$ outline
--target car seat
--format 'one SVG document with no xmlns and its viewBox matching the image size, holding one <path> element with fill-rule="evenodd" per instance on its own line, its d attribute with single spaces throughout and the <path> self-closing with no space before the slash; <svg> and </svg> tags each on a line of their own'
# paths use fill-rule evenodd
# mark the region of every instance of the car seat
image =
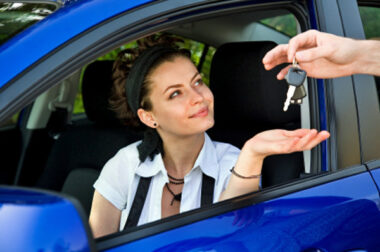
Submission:
<svg viewBox="0 0 380 252">
<path fill-rule="evenodd" d="M 91 205 L 94 188 L 92 186 L 105 163 L 121 148 L 142 138 L 142 135 L 125 126 L 121 125 L 117 119 L 113 111 L 109 109 L 108 99 L 110 95 L 112 84 L 112 73 L 113 61 L 96 61 L 87 66 L 83 76 L 82 87 L 83 103 L 87 117 L 87 120 L 78 121 L 69 126 L 54 143 L 44 171 L 42 175 L 37 183 L 37 187 L 60 191 L 76 197 L 82 204 L 86 212 L 89 213 Z"/>
<path fill-rule="evenodd" d="M 262 131 L 272 129 L 284 129 L 291 130 L 300 128 L 300 107 L 292 104 L 287 112 L 283 112 L 283 105 L 286 97 L 287 87 L 286 81 L 278 81 L 275 76 L 283 66 L 277 67 L 269 72 L 265 70 L 262 63 L 262 59 L 267 51 L 277 45 L 273 42 L 237 42 L 224 44 L 217 49 L 212 61 L 210 73 L 210 88 L 214 94 L 215 104 L 215 125 L 208 133 L 213 140 L 230 143 L 241 148 L 247 140 Z M 264 161 L 262 175 L 262 187 L 266 187 L 284 182 L 299 177 L 304 168 L 302 152 L 290 154 L 269 156 Z"/>
</svg>

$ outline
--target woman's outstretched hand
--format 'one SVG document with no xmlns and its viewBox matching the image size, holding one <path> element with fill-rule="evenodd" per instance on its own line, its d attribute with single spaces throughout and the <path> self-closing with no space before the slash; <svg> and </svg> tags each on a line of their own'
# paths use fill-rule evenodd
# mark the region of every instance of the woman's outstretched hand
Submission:
<svg viewBox="0 0 380 252">
<path fill-rule="evenodd" d="M 234 170 L 239 176 L 232 174 L 226 189 L 221 196 L 220 201 L 258 190 L 259 188 L 260 178 L 242 178 L 238 176 L 249 177 L 255 175 L 261 175 L 262 167 L 265 157 L 277 154 L 285 154 L 307 150 L 309 150 L 316 146 L 330 136 L 329 132 L 325 131 L 318 132 L 316 129 L 299 129 L 291 131 L 277 129 L 275 130 L 270 130 L 259 133 L 247 141 L 243 147 L 236 164 Z"/>
<path fill-rule="evenodd" d="M 327 131 L 322 131 L 318 133 L 318 131 L 314 129 L 299 129 L 291 131 L 277 129 L 275 130 L 270 130 L 259 133 L 249 140 L 245 144 L 242 151 L 249 153 L 257 158 L 264 158 L 270 155 L 279 154 L 284 154 L 312 149 L 314 147 L 323 141 L 327 139 L 330 135 Z"/>
</svg>

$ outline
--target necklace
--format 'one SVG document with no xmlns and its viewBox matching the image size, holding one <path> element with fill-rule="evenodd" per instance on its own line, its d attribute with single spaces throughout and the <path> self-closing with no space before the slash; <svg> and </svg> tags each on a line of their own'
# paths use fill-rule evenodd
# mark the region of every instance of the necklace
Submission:
<svg viewBox="0 0 380 252">
<path fill-rule="evenodd" d="M 173 205 L 174 201 L 175 200 L 180 202 L 181 201 L 181 197 L 182 193 L 175 194 L 170 188 L 167 182 L 165 185 L 169 192 L 172 194 L 173 198 L 170 205 Z"/>
<path fill-rule="evenodd" d="M 184 184 L 184 178 L 181 179 L 170 176 L 172 175 L 167 174 L 169 178 L 169 183 L 172 184 L 177 185 Z"/>
<path fill-rule="evenodd" d="M 182 178 L 177 178 L 170 176 L 172 175 L 167 174 L 169 178 L 175 181 L 179 181 L 180 182 L 184 181 L 184 178 L 180 179 Z"/>
<path fill-rule="evenodd" d="M 169 180 L 169 183 L 175 185 L 185 184 L 184 183 L 184 181 L 180 182 L 176 182 L 171 180 Z"/>
</svg>

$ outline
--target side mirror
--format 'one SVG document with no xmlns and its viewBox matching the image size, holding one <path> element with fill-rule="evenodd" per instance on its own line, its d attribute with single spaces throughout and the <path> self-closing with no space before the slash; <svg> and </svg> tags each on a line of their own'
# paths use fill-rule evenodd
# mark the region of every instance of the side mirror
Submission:
<svg viewBox="0 0 380 252">
<path fill-rule="evenodd" d="M 41 190 L 32 190 L 24 188 L 0 186 L 0 247 L 2 251 L 95 251 L 95 244 L 90 229 L 87 218 L 79 203 L 75 200 L 64 196 Z"/>
</svg>

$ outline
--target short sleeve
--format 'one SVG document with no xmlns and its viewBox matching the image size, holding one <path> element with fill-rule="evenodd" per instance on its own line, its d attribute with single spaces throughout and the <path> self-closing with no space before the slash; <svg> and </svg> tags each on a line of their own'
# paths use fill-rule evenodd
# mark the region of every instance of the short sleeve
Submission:
<svg viewBox="0 0 380 252">
<path fill-rule="evenodd" d="M 240 153 L 240 149 L 239 149 L 232 145 L 229 145 L 221 156 L 222 157 L 219 163 L 221 171 L 220 172 L 221 177 L 223 185 L 222 190 L 223 191 L 225 190 L 227 186 L 231 176 L 231 172 L 230 171 L 235 165 L 237 161 L 238 157 Z"/>
<path fill-rule="evenodd" d="M 127 157 L 131 150 L 130 146 L 122 149 L 112 158 L 106 163 L 102 170 L 100 175 L 94 185 L 94 187 L 98 193 L 99 193 L 117 208 L 117 209 L 122 210 L 124 209 L 127 201 L 127 195 L 129 186 L 133 172 L 133 162 L 129 162 L 128 160 L 134 161 Z"/>
<path fill-rule="evenodd" d="M 217 181 L 216 190 L 216 194 L 214 194 L 214 202 L 218 202 L 221 194 L 226 188 L 228 184 L 231 175 L 230 170 L 236 164 L 240 151 L 238 148 L 232 145 L 224 143 L 216 142 L 214 142 L 217 157 L 218 161 L 219 171 L 219 175 Z"/>
</svg>

